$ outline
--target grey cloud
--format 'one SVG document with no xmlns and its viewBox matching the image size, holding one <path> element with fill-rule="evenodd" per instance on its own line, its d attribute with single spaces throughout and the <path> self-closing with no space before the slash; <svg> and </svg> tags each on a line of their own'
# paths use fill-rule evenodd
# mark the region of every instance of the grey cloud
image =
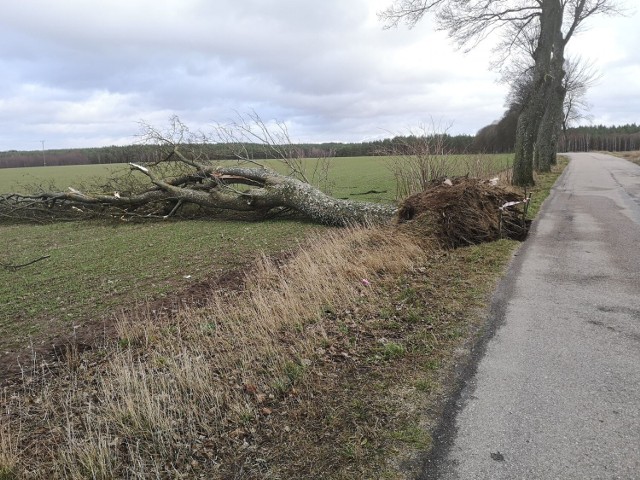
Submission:
<svg viewBox="0 0 640 480">
<path fill-rule="evenodd" d="M 163 122 L 172 112 L 203 126 L 232 117 L 234 111 L 254 110 L 264 117 L 289 121 L 300 139 L 358 140 L 391 131 L 396 132 L 432 117 L 453 122 L 455 131 L 471 133 L 502 115 L 505 87 L 494 85 L 495 74 L 487 72 L 489 53 L 480 50 L 463 58 L 440 33 L 434 33 L 428 19 L 413 30 L 383 31 L 374 14 L 388 2 L 381 0 L 241 0 L 165 0 L 118 0 L 89 2 L 77 0 L 30 0 L 5 4 L 0 19 L 0 67 L 5 74 L 0 79 L 0 149 L 21 148 L 22 139 L 51 135 L 58 143 L 125 141 L 136 132 L 135 121 Z M 638 62 L 637 49 L 626 47 L 626 62 Z M 638 85 L 626 86 L 638 96 Z M 606 104 L 611 97 L 601 97 Z"/>
</svg>

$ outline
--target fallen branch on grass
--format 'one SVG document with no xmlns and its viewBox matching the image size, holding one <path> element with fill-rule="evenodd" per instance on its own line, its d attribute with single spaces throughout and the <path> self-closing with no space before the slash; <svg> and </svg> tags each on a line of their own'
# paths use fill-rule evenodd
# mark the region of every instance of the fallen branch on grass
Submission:
<svg viewBox="0 0 640 480">
<path fill-rule="evenodd" d="M 0 263 L 0 266 L 5 269 L 11 271 L 16 271 L 21 268 L 28 266 L 40 261 L 50 258 L 50 255 L 45 255 L 36 259 L 23 264 L 16 264 L 18 265 Z"/>
<path fill-rule="evenodd" d="M 30 213 L 38 218 L 47 216 L 51 218 L 58 215 L 97 216 L 126 219 L 135 216 L 160 217 L 167 218 L 174 215 L 181 206 L 189 204 L 199 207 L 203 211 L 228 210 L 238 212 L 255 212 L 265 216 L 277 210 L 285 209 L 295 211 L 315 223 L 338 226 L 389 223 L 397 210 L 393 205 L 337 199 L 325 194 L 315 187 L 296 178 L 264 168 L 248 168 L 241 166 L 217 167 L 203 163 L 192 174 L 175 178 L 164 178 L 156 175 L 151 169 L 131 163 L 131 168 L 148 177 L 150 184 L 147 190 L 132 195 L 96 194 L 87 193 L 72 189 L 60 192 L 43 192 L 31 195 L 13 194 L 0 196 L 0 212 L 7 216 L 19 209 L 28 209 Z M 179 147 L 175 146 L 174 158 L 179 157 Z"/>
</svg>

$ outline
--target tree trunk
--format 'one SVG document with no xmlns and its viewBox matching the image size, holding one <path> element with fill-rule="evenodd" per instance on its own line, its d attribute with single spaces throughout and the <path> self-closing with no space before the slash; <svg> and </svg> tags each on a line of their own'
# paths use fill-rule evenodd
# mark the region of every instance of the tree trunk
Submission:
<svg viewBox="0 0 640 480">
<path fill-rule="evenodd" d="M 561 130 L 562 108 L 565 90 L 560 83 L 549 90 L 549 94 L 547 98 L 547 105 L 544 114 L 540 123 L 534 156 L 534 168 L 540 172 L 546 172 L 550 171 L 552 165 L 556 165 L 556 158 L 558 142 L 558 138 Z"/>
<path fill-rule="evenodd" d="M 313 222 L 326 225 L 346 226 L 351 224 L 384 223 L 389 221 L 398 210 L 394 205 L 337 199 L 325 194 L 311 185 L 294 178 L 282 175 L 269 170 L 238 168 L 217 169 L 217 174 L 224 176 L 233 176 L 250 179 L 263 184 L 258 188 L 250 189 L 244 196 L 248 204 L 260 209 L 270 209 L 280 207 L 290 208 L 302 214 Z"/>
<path fill-rule="evenodd" d="M 564 74 L 564 50 L 565 44 L 562 32 L 562 22 L 563 16 L 562 7 L 557 0 L 553 0 L 549 17 L 549 27 L 547 34 L 553 38 L 552 56 L 548 72 L 545 76 L 546 91 L 545 100 L 545 110 L 540 122 L 534 155 L 534 170 L 547 173 L 556 162 L 556 157 L 558 138 L 562 122 L 564 101 L 566 93 L 566 89 L 563 84 Z"/>
<path fill-rule="evenodd" d="M 523 110 L 518 119 L 516 134 L 515 159 L 514 158 L 512 184 L 519 186 L 529 186 L 534 185 L 533 172 L 533 154 L 536 136 L 535 134 L 539 112 L 539 106 L 529 101 Z"/>
<path fill-rule="evenodd" d="M 541 5 L 540 26 L 540 34 L 534 55 L 535 64 L 532 85 L 524 107 L 519 117 L 516 135 L 516 146 L 512 181 L 514 185 L 529 186 L 534 184 L 533 174 L 536 146 L 541 123 L 547 107 L 547 98 L 551 84 L 549 77 L 558 21 L 562 22 L 562 6 L 559 0 L 543 0 Z"/>
</svg>

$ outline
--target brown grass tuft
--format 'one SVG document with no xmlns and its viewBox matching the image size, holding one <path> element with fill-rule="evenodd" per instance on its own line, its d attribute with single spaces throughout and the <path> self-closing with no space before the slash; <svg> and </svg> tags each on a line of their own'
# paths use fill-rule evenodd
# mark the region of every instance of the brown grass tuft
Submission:
<svg viewBox="0 0 640 480">
<path fill-rule="evenodd" d="M 12 431 L 8 421 L 4 419 L 0 419 L 0 480 L 10 480 L 17 479 L 18 464 L 19 460 L 18 449 L 18 445 L 20 441 L 21 432 L 18 425 L 17 431 Z"/>
<path fill-rule="evenodd" d="M 632 162 L 640 165 L 640 151 L 630 151 L 626 152 L 605 152 L 623 158 Z"/>
</svg>

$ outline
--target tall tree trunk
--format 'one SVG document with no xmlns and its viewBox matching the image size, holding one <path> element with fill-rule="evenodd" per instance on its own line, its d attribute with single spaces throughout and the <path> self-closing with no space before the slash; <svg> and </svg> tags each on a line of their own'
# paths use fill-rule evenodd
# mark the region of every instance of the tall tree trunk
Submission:
<svg viewBox="0 0 640 480">
<path fill-rule="evenodd" d="M 561 4 L 557 0 L 553 0 L 548 20 L 549 27 L 546 33 L 552 38 L 552 55 L 549 69 L 544 78 L 545 86 L 545 109 L 539 125 L 534 153 L 534 170 L 547 173 L 556 162 L 557 145 L 563 116 L 563 108 L 566 90 L 563 84 L 564 72 L 564 51 L 565 43 L 562 32 L 563 13 Z"/>
<path fill-rule="evenodd" d="M 556 165 L 556 159 L 558 140 L 561 131 L 562 113 L 562 108 L 565 90 L 561 85 L 554 85 L 554 87 L 549 89 L 549 94 L 547 97 L 547 106 L 541 121 L 539 128 L 534 155 L 534 167 L 536 171 L 542 172 L 546 172 L 550 171 L 552 165 Z"/>
<path fill-rule="evenodd" d="M 533 153 L 535 144 L 537 119 L 539 110 L 531 99 L 525 107 L 518 119 L 516 135 L 515 160 L 514 158 L 512 184 L 520 186 L 529 186 L 534 184 L 533 173 Z"/>
<path fill-rule="evenodd" d="M 512 181 L 514 185 L 527 186 L 534 184 L 533 173 L 535 149 L 542 119 L 545 114 L 550 84 L 549 77 L 558 21 L 562 23 L 562 6 L 560 0 L 543 0 L 541 5 L 540 28 L 540 34 L 537 47 L 534 53 L 534 72 L 532 85 L 527 100 L 518 120 L 515 155 Z"/>
</svg>

